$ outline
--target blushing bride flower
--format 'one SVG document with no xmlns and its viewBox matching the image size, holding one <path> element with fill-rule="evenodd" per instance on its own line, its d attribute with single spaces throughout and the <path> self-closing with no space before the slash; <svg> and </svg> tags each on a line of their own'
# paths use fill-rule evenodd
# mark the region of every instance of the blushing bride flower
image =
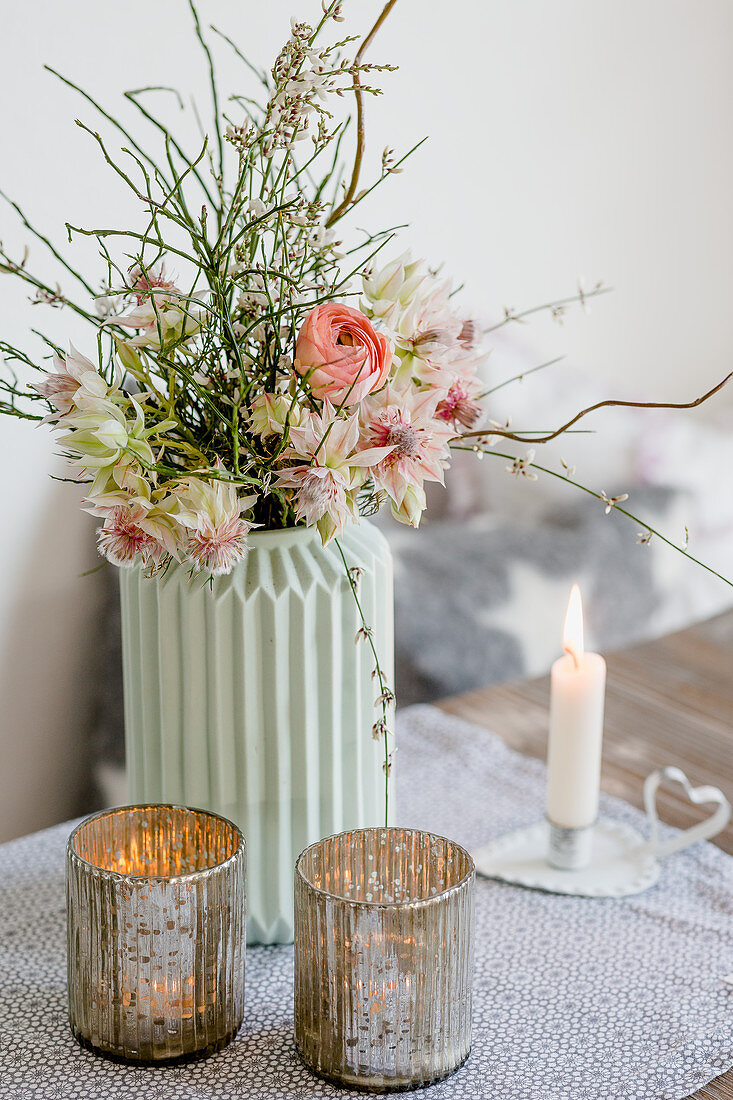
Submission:
<svg viewBox="0 0 733 1100">
<path fill-rule="evenodd" d="M 105 398 L 108 391 L 108 385 L 94 364 L 77 350 L 72 344 L 63 361 L 56 353 L 53 357 L 53 370 L 49 371 L 41 382 L 32 383 L 32 387 L 54 407 L 61 416 L 69 413 L 75 404 L 83 403 L 84 398 Z M 52 422 L 59 418 L 51 414 L 43 422 Z"/>
<path fill-rule="evenodd" d="M 295 489 L 296 519 L 318 527 L 324 544 L 341 531 L 349 518 L 359 519 L 356 493 L 364 482 L 367 471 L 387 457 L 392 447 L 385 446 L 359 450 L 360 435 L 358 418 L 354 415 L 344 418 L 339 416 L 331 404 L 325 400 L 322 413 L 305 414 L 301 426 L 290 430 L 290 445 L 284 453 L 285 460 L 301 458 L 305 461 L 279 472 L 276 483 L 278 487 Z"/>
<path fill-rule="evenodd" d="M 448 392 L 460 374 L 468 399 L 473 397 L 469 384 L 482 357 L 475 354 L 476 328 L 474 322 L 459 315 L 453 308 L 450 281 L 440 279 L 426 268 L 422 261 L 410 262 L 407 253 L 377 274 L 364 277 L 362 303 L 365 312 L 379 324 L 386 326 L 397 347 L 390 379 L 401 388 L 409 386 L 413 381 Z M 461 414 L 472 415 L 467 406 L 462 406 Z"/>
<path fill-rule="evenodd" d="M 434 276 L 423 286 L 410 308 L 400 316 L 396 332 L 396 340 L 400 346 L 418 356 L 436 362 L 454 358 L 456 354 L 465 354 L 466 348 L 462 340 L 465 321 L 451 307 L 451 284 L 447 280 L 439 281 Z"/>
<path fill-rule="evenodd" d="M 175 501 L 171 509 L 178 523 L 186 529 L 185 552 L 188 559 L 197 569 L 215 575 L 228 574 L 248 549 L 247 536 L 255 524 L 242 517 L 242 512 L 249 510 L 257 499 L 256 495 L 238 497 L 236 486 L 224 479 L 226 472 L 220 463 L 222 478 L 208 481 L 192 477 L 183 480 L 173 494 Z"/>
<path fill-rule="evenodd" d="M 456 374 L 447 391 L 436 406 L 436 417 L 445 422 L 452 425 L 458 431 L 460 426 L 469 429 L 476 427 L 483 415 L 484 410 L 478 399 L 482 387 L 479 380 L 475 377 L 466 377 Z"/>
<path fill-rule="evenodd" d="M 64 415 L 61 424 L 67 430 L 59 437 L 59 441 L 83 472 L 92 474 L 94 478 L 90 496 L 98 495 L 105 490 L 116 467 L 139 463 L 149 468 L 154 464 L 154 458 L 149 438 L 171 426 L 171 422 L 167 421 L 146 428 L 142 406 L 133 396 L 128 400 L 135 414 L 131 420 L 120 407 L 108 397 L 87 401 L 83 407 Z"/>
<path fill-rule="evenodd" d="M 368 394 L 380 388 L 385 382 L 391 366 L 393 354 L 392 346 L 387 336 L 375 330 L 370 321 L 359 310 L 336 302 L 327 302 L 318 305 L 309 313 L 300 330 L 296 344 L 295 368 L 302 375 L 306 376 L 312 393 L 318 398 L 326 399 L 333 404 L 356 405 Z"/>
<path fill-rule="evenodd" d="M 422 485 L 426 480 L 443 483 L 450 456 L 448 441 L 455 436 L 454 430 L 435 416 L 440 391 L 421 391 L 414 387 L 399 392 L 389 385 L 365 402 L 361 412 L 363 438 L 369 446 L 389 449 L 389 453 L 370 471 L 376 487 L 386 492 L 391 501 L 393 515 L 399 520 L 416 527 L 426 504 Z"/>
<path fill-rule="evenodd" d="M 176 523 L 169 509 L 172 498 L 161 493 L 154 494 L 148 481 L 130 465 L 119 465 L 112 471 L 112 487 L 108 492 L 86 498 L 82 505 L 90 514 L 103 518 L 104 522 L 98 532 L 97 541 L 99 552 L 114 564 L 123 567 L 130 567 L 139 563 L 145 566 L 158 565 L 168 556 L 179 559 Z M 162 496 L 162 501 L 153 497 Z"/>
<path fill-rule="evenodd" d="M 296 427 L 300 424 L 301 412 L 300 406 L 293 402 L 292 398 L 283 394 L 274 394 L 265 392 L 255 399 L 252 404 L 249 422 L 252 431 L 263 439 L 273 435 L 283 435 L 286 422 L 292 427 Z"/>
<path fill-rule="evenodd" d="M 175 283 L 175 279 L 168 278 L 164 261 L 160 262 L 143 271 L 139 264 L 134 265 L 129 272 L 130 285 L 137 298 L 138 305 L 142 305 L 151 294 L 159 294 L 167 292 L 179 293 Z"/>
<path fill-rule="evenodd" d="M 399 319 L 405 311 L 409 310 L 420 289 L 428 277 L 423 260 L 411 261 L 409 251 L 384 267 L 381 271 L 363 275 L 363 297 L 360 303 L 364 312 L 369 316 L 380 321 L 393 332 L 399 330 Z"/>
<path fill-rule="evenodd" d="M 159 563 L 165 549 L 148 530 L 148 514 L 142 506 L 128 503 L 117 505 L 109 509 L 103 525 L 98 531 L 97 544 L 99 552 L 113 564 L 127 569 L 140 562 L 144 566 Z"/>
<path fill-rule="evenodd" d="M 157 350 L 195 335 L 201 327 L 202 310 L 193 298 L 177 287 L 175 283 L 167 277 L 164 264 L 160 263 L 144 273 L 138 266 L 130 271 L 131 289 L 137 299 L 137 306 L 126 314 L 108 317 L 104 323 L 119 325 L 141 330 L 139 334 L 127 342 L 132 346 Z"/>
<path fill-rule="evenodd" d="M 422 260 L 411 261 L 408 252 L 378 273 L 363 276 L 362 306 L 367 314 L 385 326 L 393 336 L 398 348 L 411 351 L 421 345 L 426 355 L 438 353 L 458 340 L 464 324 L 452 308 L 450 299 L 451 289 L 449 280 L 440 281 L 437 276 L 427 268 Z"/>
</svg>

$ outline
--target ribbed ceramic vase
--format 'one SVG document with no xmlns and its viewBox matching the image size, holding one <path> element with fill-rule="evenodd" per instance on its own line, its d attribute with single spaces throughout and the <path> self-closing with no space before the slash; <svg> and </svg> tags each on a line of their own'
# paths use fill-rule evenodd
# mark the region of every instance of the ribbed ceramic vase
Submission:
<svg viewBox="0 0 733 1100">
<path fill-rule="evenodd" d="M 361 622 L 337 544 L 324 546 L 313 528 L 251 533 L 251 549 L 230 575 L 216 578 L 211 585 L 175 565 L 158 578 L 146 578 L 139 569 L 121 570 L 121 593 L 126 745 L 129 797 L 134 802 L 169 802 L 206 808 L 233 820 L 245 834 L 248 854 L 248 943 L 292 942 L 293 935 L 293 867 L 302 848 L 330 834 L 384 823 L 383 746 L 371 737 L 378 689 L 372 675 L 374 663 L 369 646 L 356 638 Z M 393 589 L 391 556 L 384 535 L 365 520 L 349 526 L 339 540 L 349 567 L 360 568 L 359 599 L 390 684 L 393 680 Z"/>
</svg>

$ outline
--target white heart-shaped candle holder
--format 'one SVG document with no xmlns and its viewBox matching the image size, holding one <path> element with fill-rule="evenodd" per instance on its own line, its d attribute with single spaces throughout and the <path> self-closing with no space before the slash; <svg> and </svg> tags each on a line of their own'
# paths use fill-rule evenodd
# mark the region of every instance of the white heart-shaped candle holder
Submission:
<svg viewBox="0 0 733 1100">
<path fill-rule="evenodd" d="M 649 837 L 645 840 L 633 827 L 599 818 L 594 827 L 591 859 L 587 866 L 577 870 L 564 870 L 554 867 L 548 862 L 549 824 L 545 821 L 505 835 L 473 852 L 477 871 L 484 876 L 527 887 L 555 893 L 591 897 L 622 897 L 640 893 L 657 883 L 660 872 L 660 860 L 699 841 L 710 839 L 721 831 L 730 820 L 731 806 L 720 789 L 712 786 L 694 788 L 678 767 L 665 767 L 650 774 L 644 782 L 644 804 L 649 824 Z M 656 794 L 664 780 L 681 785 L 691 803 L 717 807 L 708 818 L 662 841 L 659 837 L 659 821 L 656 806 Z"/>
<path fill-rule="evenodd" d="M 650 835 L 647 846 L 651 854 L 658 858 L 662 858 L 682 850 L 699 841 L 710 839 L 719 833 L 727 824 L 730 819 L 731 805 L 719 788 L 711 786 L 692 787 L 685 773 L 677 767 L 668 766 L 650 774 L 645 781 L 643 790 L 644 808 L 650 823 Z M 718 807 L 711 816 L 685 830 L 680 831 L 666 841 L 659 842 L 659 821 L 656 806 L 657 791 L 664 780 L 681 785 L 690 803 L 698 805 L 714 805 Z"/>
</svg>

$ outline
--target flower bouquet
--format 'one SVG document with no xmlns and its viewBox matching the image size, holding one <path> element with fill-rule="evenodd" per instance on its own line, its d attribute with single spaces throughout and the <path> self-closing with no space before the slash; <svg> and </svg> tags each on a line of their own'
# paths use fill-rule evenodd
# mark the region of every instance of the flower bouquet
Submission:
<svg viewBox="0 0 733 1100">
<path fill-rule="evenodd" d="M 259 69 L 219 30 L 204 31 L 193 3 L 190 10 L 209 73 L 213 121 L 199 149 L 190 151 L 157 115 L 153 97 L 175 93 L 155 87 L 125 93 L 148 131 L 139 138 L 66 76 L 55 75 L 82 96 L 123 148 L 82 121 L 78 123 L 139 204 L 140 217 L 132 228 L 67 226 L 69 242 L 82 235 L 97 242 L 101 269 L 87 277 L 12 203 L 32 236 L 49 250 L 81 295 L 37 277 L 27 257 L 15 259 L 0 247 L 0 269 L 30 286 L 34 301 L 84 318 L 92 330 L 83 350 L 61 348 L 49 335 L 35 354 L 0 341 L 7 369 L 0 383 L 0 411 L 50 425 L 84 493 L 84 507 L 99 519 L 98 551 L 125 572 L 123 596 L 128 754 L 133 798 L 196 802 L 233 817 L 247 832 L 296 836 L 295 852 L 328 831 L 374 823 L 388 799 L 393 748 L 390 730 L 391 592 L 388 553 L 378 532 L 359 520 L 386 506 L 397 521 L 417 527 L 426 505 L 425 484 L 443 481 L 454 447 L 497 456 L 518 476 L 535 477 L 534 449 L 519 455 L 499 450 L 502 439 L 535 446 L 569 430 L 586 411 L 550 434 L 517 433 L 492 421 L 480 369 L 487 337 L 475 318 L 464 315 L 448 278 L 395 247 L 395 229 L 354 230 L 350 216 L 409 157 L 385 148 L 376 178 L 363 182 L 364 99 L 381 93 L 374 80 L 394 66 L 365 60 L 367 48 L 397 0 L 390 0 L 363 39 L 337 33 L 344 18 L 342 0 L 325 0 L 316 26 L 296 20 L 269 73 Z M 259 857 L 287 868 L 261 913 L 251 889 L 256 936 L 287 939 L 290 859 L 272 856 L 272 836 Z M 247 92 L 222 100 L 210 44 L 215 36 L 240 59 Z M 544 307 L 554 312 L 605 291 L 601 287 Z M 364 643 L 364 659 L 343 656 L 355 633 Z M 355 120 L 336 111 L 348 93 L 356 103 Z M 345 174 L 340 157 L 354 143 L 353 169 Z M 316 591 L 327 591 L 329 611 L 315 609 Z M 625 498 L 593 494 L 620 511 Z M 185 715 L 193 711 L 203 728 L 188 730 Z M 304 714 L 301 748 L 293 730 Z M 569 470 L 545 472 L 571 481 Z M 523 317 L 507 311 L 501 325 Z"/>
</svg>

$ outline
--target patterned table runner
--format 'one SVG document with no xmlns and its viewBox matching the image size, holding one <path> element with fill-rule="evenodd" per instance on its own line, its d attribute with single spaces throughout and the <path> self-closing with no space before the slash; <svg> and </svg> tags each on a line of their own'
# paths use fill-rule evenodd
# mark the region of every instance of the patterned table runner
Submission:
<svg viewBox="0 0 733 1100">
<path fill-rule="evenodd" d="M 473 1052 L 467 1064 L 451 1078 L 418 1094 L 432 1100 L 680 1100 L 733 1065 L 733 860 L 711 844 L 701 844 L 667 861 L 657 887 L 631 899 L 586 899 L 554 896 L 479 879 L 477 883 L 477 928 Z M 294 1100 L 365 1095 L 341 1090 L 311 1077 L 296 1058 L 292 1036 L 292 947 L 248 948 L 245 1023 L 235 1043 L 205 1062 L 169 1069 L 133 1069 L 95 1056 L 79 1048 L 67 1030 L 65 982 L 64 847 L 70 826 L 62 825 L 0 847 L 0 1100 Z M 508 749 L 499 738 L 426 705 L 402 711 L 398 725 L 398 818 L 402 824 L 432 829 L 473 848 L 502 832 L 534 822 L 543 812 L 544 767 Z M 640 827 L 642 815 L 617 799 L 603 798 L 602 814 Z"/>
</svg>

